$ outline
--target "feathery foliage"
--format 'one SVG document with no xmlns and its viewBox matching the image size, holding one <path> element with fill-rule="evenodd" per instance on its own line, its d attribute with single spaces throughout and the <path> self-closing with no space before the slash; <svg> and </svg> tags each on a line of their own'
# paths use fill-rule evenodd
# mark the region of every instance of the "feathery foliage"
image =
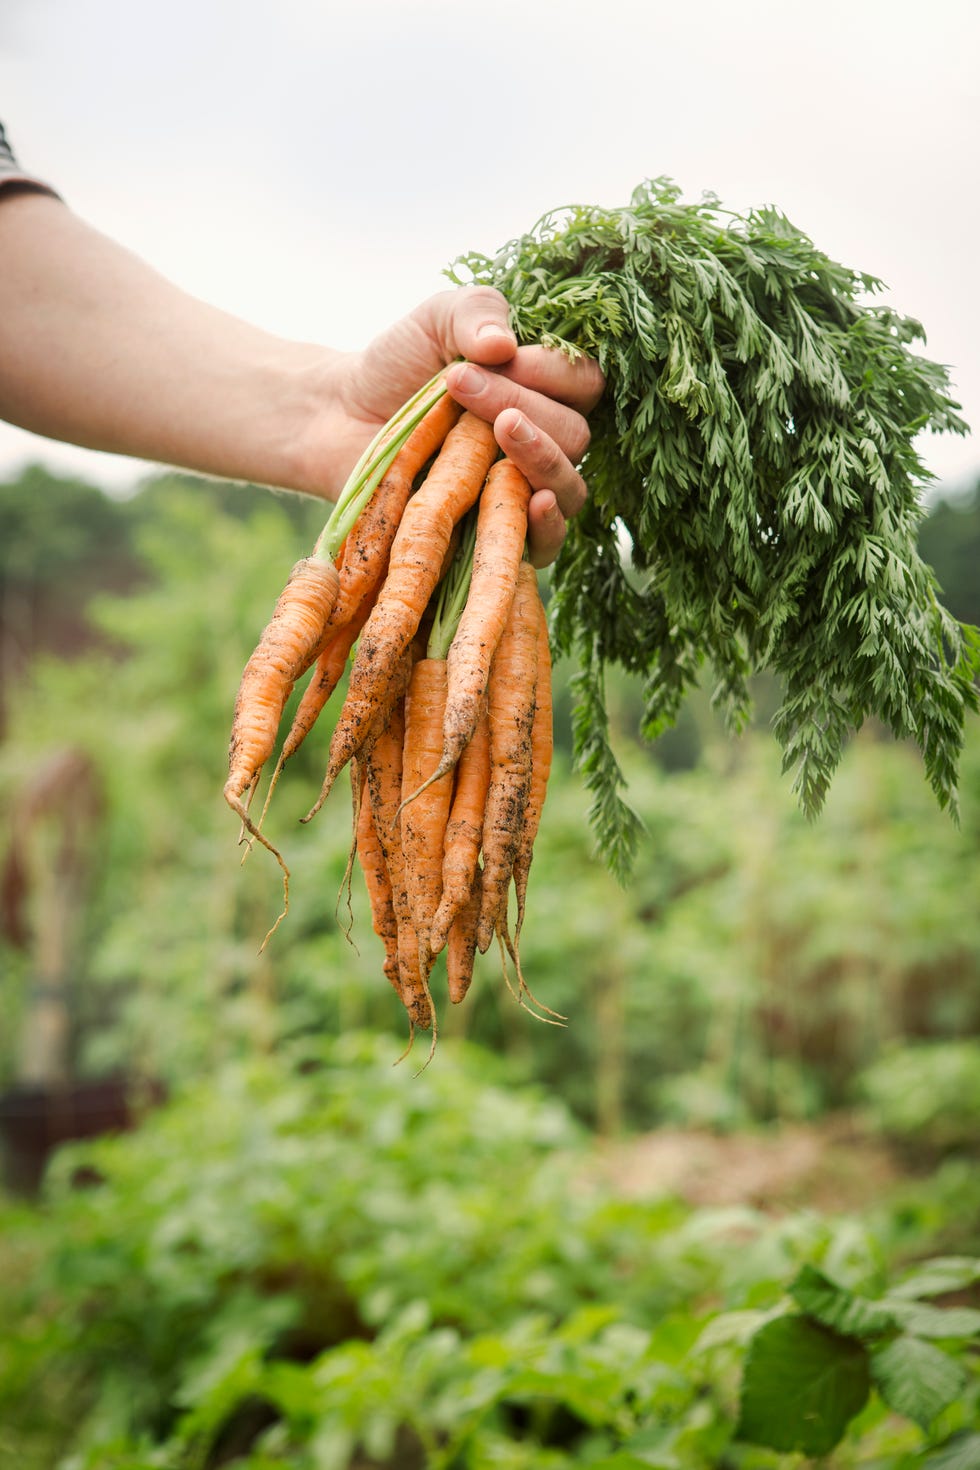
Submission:
<svg viewBox="0 0 980 1470">
<path fill-rule="evenodd" d="M 653 738 L 674 722 L 687 691 L 707 665 L 715 682 L 715 699 L 736 731 L 750 715 L 749 676 L 766 668 L 778 675 L 784 694 L 773 724 L 803 810 L 819 811 L 848 735 L 871 716 L 918 745 L 939 804 L 955 810 L 958 761 L 967 709 L 975 709 L 980 636 L 942 608 L 933 574 L 916 551 L 921 489 L 930 479 L 913 443 L 922 429 L 966 433 L 944 369 L 912 350 L 925 335 L 919 323 L 873 301 L 880 281 L 832 262 L 775 209 L 737 217 L 710 196 L 686 205 L 671 180 L 641 184 L 625 209 L 577 207 L 551 214 L 494 256 L 461 256 L 449 276 L 494 286 L 508 296 L 518 337 L 596 356 L 607 378 L 584 467 L 591 498 L 571 528 L 555 569 L 553 626 L 559 649 L 578 659 L 575 736 L 601 848 L 621 878 L 630 868 L 639 825 L 620 794 L 624 782 L 608 739 L 602 695 L 602 668 L 617 662 L 644 682 L 643 735 Z"/>
</svg>

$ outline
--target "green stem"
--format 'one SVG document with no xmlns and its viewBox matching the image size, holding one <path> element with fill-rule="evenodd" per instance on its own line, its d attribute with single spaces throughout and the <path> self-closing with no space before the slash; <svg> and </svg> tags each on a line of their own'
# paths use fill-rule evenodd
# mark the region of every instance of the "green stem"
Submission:
<svg viewBox="0 0 980 1470">
<path fill-rule="evenodd" d="M 459 624 L 468 597 L 472 573 L 478 508 L 474 507 L 463 520 L 461 540 L 449 568 L 439 588 L 434 619 L 427 647 L 427 658 L 445 660 Z"/>
<path fill-rule="evenodd" d="M 328 520 L 316 542 L 312 554 L 325 561 L 334 560 L 348 534 L 379 483 L 410 435 L 429 411 L 444 397 L 447 391 L 443 378 L 445 368 L 441 370 L 415 393 L 377 433 L 352 470 Z"/>
</svg>

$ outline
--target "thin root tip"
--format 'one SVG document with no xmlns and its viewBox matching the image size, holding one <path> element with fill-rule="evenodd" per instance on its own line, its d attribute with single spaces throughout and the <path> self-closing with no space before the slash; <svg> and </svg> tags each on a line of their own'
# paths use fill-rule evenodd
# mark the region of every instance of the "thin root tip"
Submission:
<svg viewBox="0 0 980 1470">
<path fill-rule="evenodd" d="M 325 783 L 317 799 L 314 804 L 306 814 L 300 818 L 301 823 L 305 824 L 311 821 L 318 813 L 324 804 L 332 788 L 333 783 L 332 779 L 329 783 Z"/>
<path fill-rule="evenodd" d="M 415 1025 L 413 1020 L 409 1017 L 409 1037 L 407 1045 L 399 1056 L 395 1060 L 392 1064 L 393 1068 L 399 1066 L 407 1057 L 411 1051 L 414 1045 L 415 1035 Z"/>
</svg>

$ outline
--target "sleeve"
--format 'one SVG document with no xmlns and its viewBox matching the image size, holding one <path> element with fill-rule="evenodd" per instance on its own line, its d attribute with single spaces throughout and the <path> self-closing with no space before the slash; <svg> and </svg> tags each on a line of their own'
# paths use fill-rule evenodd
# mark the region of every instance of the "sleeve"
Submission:
<svg viewBox="0 0 980 1470">
<path fill-rule="evenodd" d="M 56 195 L 56 191 L 49 185 L 21 168 L 12 150 L 2 123 L 0 123 L 0 195 L 9 184 Z"/>
</svg>

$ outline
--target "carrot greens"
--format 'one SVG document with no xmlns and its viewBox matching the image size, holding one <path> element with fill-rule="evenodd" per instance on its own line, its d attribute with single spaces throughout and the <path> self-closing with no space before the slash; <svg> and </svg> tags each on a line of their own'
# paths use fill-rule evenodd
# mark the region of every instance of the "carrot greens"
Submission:
<svg viewBox="0 0 980 1470">
<path fill-rule="evenodd" d="M 945 368 L 917 354 L 921 324 L 878 302 L 879 280 L 834 263 L 774 208 L 737 216 L 709 195 L 687 204 L 671 180 L 641 184 L 625 208 L 576 207 L 550 214 L 495 255 L 465 254 L 449 272 L 451 279 L 493 285 L 509 299 L 518 339 L 596 356 L 607 378 L 606 392 L 590 420 L 593 437 L 582 468 L 591 493 L 555 564 L 552 626 L 558 650 L 577 659 L 574 736 L 600 847 L 621 878 L 629 871 L 640 825 L 622 797 L 623 776 L 610 744 L 602 672 L 617 663 L 643 681 L 642 733 L 652 740 L 675 720 L 686 692 L 710 670 L 716 703 L 736 730 L 750 717 L 750 675 L 770 669 L 783 689 L 773 727 L 804 812 L 819 811 L 848 736 L 872 716 L 919 746 L 936 799 L 955 813 L 957 768 L 966 710 L 976 709 L 980 635 L 943 609 L 934 576 L 916 551 L 921 492 L 931 479 L 915 444 L 921 430 L 966 432 Z"/>
</svg>

